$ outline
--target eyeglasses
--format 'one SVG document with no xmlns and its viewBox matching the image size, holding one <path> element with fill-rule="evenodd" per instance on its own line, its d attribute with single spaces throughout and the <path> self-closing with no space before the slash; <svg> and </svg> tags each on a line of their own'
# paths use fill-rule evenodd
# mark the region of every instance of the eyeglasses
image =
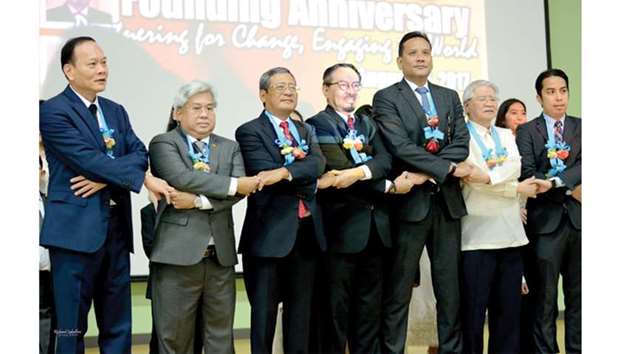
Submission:
<svg viewBox="0 0 620 354">
<path fill-rule="evenodd" d="M 207 105 L 196 105 L 192 106 L 189 108 L 191 113 L 196 115 L 201 114 L 205 109 L 208 115 L 216 112 L 216 108 L 217 108 L 216 104 L 209 104 Z"/>
<path fill-rule="evenodd" d="M 284 93 L 287 89 L 294 93 L 300 91 L 300 88 L 294 84 L 290 84 L 281 83 L 274 85 L 273 84 L 270 88 L 274 89 L 277 93 Z"/>
<path fill-rule="evenodd" d="M 498 100 L 497 97 L 493 96 L 477 96 L 472 99 L 480 103 L 484 103 L 488 101 L 489 101 L 492 103 L 497 103 Z"/>
<path fill-rule="evenodd" d="M 347 90 L 351 89 L 356 92 L 360 91 L 361 87 L 361 82 L 357 81 L 355 82 L 349 83 L 345 81 L 337 81 L 339 82 L 326 83 L 325 85 L 329 86 L 333 85 L 337 85 L 339 89 L 343 91 L 347 91 Z"/>
</svg>

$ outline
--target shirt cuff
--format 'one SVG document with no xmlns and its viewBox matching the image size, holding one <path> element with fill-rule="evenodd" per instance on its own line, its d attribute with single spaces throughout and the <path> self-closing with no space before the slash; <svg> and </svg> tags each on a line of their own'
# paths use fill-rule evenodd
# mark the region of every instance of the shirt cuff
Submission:
<svg viewBox="0 0 620 354">
<path fill-rule="evenodd" d="M 517 181 L 513 181 L 505 184 L 504 192 L 504 196 L 507 198 L 514 198 L 516 195 L 518 198 L 518 193 L 517 191 L 518 187 L 518 183 Z"/>
<path fill-rule="evenodd" d="M 199 195 L 199 196 L 201 200 L 201 205 L 202 203 L 200 210 L 206 210 L 213 209 L 213 207 L 207 197 L 203 195 Z"/>
<path fill-rule="evenodd" d="M 364 177 L 360 180 L 368 180 L 372 179 L 372 173 L 368 166 L 367 165 L 363 165 L 359 167 L 361 167 L 364 173 Z"/>
<path fill-rule="evenodd" d="M 230 179 L 230 183 L 227 195 L 229 196 L 233 196 L 236 194 L 238 186 L 238 182 L 236 177 L 231 177 Z"/>
<path fill-rule="evenodd" d="M 392 182 L 388 180 L 386 180 L 385 183 L 385 193 L 389 193 L 390 189 L 392 188 L 393 182 Z"/>
<path fill-rule="evenodd" d="M 555 180 L 556 188 L 561 187 L 562 187 L 566 186 L 560 177 L 556 176 L 549 179 L 550 180 Z"/>
</svg>

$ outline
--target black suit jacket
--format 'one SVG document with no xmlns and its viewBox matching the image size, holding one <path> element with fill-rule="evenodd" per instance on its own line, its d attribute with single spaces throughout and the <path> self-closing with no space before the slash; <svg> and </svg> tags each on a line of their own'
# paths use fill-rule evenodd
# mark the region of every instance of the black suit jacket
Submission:
<svg viewBox="0 0 620 354">
<path fill-rule="evenodd" d="M 249 196 L 240 240 L 239 253 L 246 255 L 261 257 L 283 257 L 289 254 L 295 244 L 299 221 L 297 214 L 299 200 L 303 199 L 311 213 L 317 241 L 321 250 L 326 250 L 321 211 L 316 201 L 317 178 L 324 172 L 325 160 L 311 127 L 306 124 L 293 121 L 301 137 L 309 143 L 309 150 L 307 156 L 286 166 L 292 177 L 292 181 L 284 180 L 265 188 Z M 246 174 L 251 177 L 262 171 L 277 169 L 283 166 L 284 160 L 275 141 L 277 139 L 276 132 L 264 111 L 259 117 L 244 124 L 236 130 L 236 137 L 242 152 Z"/>
<path fill-rule="evenodd" d="M 425 115 L 417 98 L 405 79 L 377 92 L 373 99 L 374 118 L 382 134 L 385 145 L 394 158 L 392 174 L 396 176 L 405 171 L 426 173 L 439 184 L 439 193 L 442 197 L 451 218 L 457 219 L 467 214 L 459 183 L 459 179 L 448 175 L 451 162 L 457 163 L 465 160 L 469 152 L 469 133 L 465 125 L 462 106 L 456 91 L 430 83 L 428 85 L 435 104 L 440 122 L 438 127 L 446 135 L 440 142 L 440 149 L 437 154 L 428 153 L 424 147 L 426 141 L 423 130 L 427 124 Z M 430 201 L 434 188 L 430 181 L 420 186 L 414 186 L 413 190 L 399 199 L 397 215 L 399 219 L 414 222 L 422 221 L 428 214 L 431 206 Z"/>
<path fill-rule="evenodd" d="M 391 168 L 391 156 L 384 147 L 381 137 L 374 122 L 367 116 L 356 118 L 355 129 L 365 136 L 364 151 L 374 157 L 365 163 L 372 173 L 372 179 L 364 181 L 358 181 L 348 188 L 343 189 L 329 188 L 318 192 L 318 199 L 324 214 L 325 229 L 330 250 L 342 253 L 358 253 L 366 247 L 370 235 L 373 219 L 384 246 L 391 247 L 391 240 L 389 218 L 389 205 L 385 195 L 386 178 Z M 344 121 L 330 105 L 324 110 L 306 121 L 315 128 L 320 147 L 326 159 L 326 171 L 334 169 L 340 170 L 355 167 L 356 165 L 349 152 L 342 147 L 343 138 L 347 135 L 348 129 Z"/>
<path fill-rule="evenodd" d="M 560 224 L 563 214 L 567 212 L 573 226 L 577 229 L 581 230 L 581 203 L 565 193 L 581 184 L 581 119 L 570 116 L 566 116 L 564 124 L 564 140 L 570 147 L 569 157 L 564 161 L 567 168 L 558 176 L 566 186 L 558 188 L 552 188 L 547 193 L 540 194 L 535 198 L 530 198 L 527 203 L 528 217 L 527 229 L 530 233 L 541 234 L 550 233 L 556 230 Z M 547 149 L 545 145 L 548 139 L 547 128 L 542 114 L 537 118 L 520 126 L 517 131 L 516 141 L 522 158 L 522 167 L 520 180 L 526 179 L 532 176 L 541 179 L 547 179 L 545 175 L 550 168 L 550 163 L 547 157 Z"/>
</svg>

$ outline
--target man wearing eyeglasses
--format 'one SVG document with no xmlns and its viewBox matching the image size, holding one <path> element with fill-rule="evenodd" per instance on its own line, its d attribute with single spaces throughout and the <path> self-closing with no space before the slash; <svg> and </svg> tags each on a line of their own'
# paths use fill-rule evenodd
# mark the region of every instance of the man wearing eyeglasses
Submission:
<svg viewBox="0 0 620 354">
<path fill-rule="evenodd" d="M 399 44 L 397 63 L 404 76 L 403 80 L 377 92 L 373 98 L 374 117 L 383 136 L 386 147 L 393 157 L 393 173 L 408 171 L 419 179 L 414 188 L 395 203 L 394 217 L 395 227 L 393 251 L 386 269 L 386 284 L 383 304 L 382 353 L 404 353 L 407 326 L 407 317 L 414 279 L 424 246 L 426 246 L 431 263 L 431 275 L 437 301 L 437 320 L 439 348 L 439 353 L 461 353 L 463 349 L 461 327 L 459 317 L 459 258 L 461 243 L 461 218 L 467 214 L 458 179 L 469 174 L 471 170 L 465 165 L 456 165 L 467 158 L 469 151 L 469 134 L 464 122 L 463 109 L 456 91 L 427 82 L 432 68 L 431 43 L 425 34 L 417 31 L 405 34 Z"/>
<path fill-rule="evenodd" d="M 326 173 L 320 178 L 318 199 L 325 216 L 325 230 L 328 243 L 326 262 L 328 300 L 324 330 L 324 345 L 328 353 L 344 353 L 347 341 L 350 353 L 379 353 L 379 338 L 383 264 L 382 259 L 384 248 L 391 246 L 389 210 L 385 194 L 393 189 L 394 183 L 386 179 L 391 167 L 391 156 L 385 148 L 374 122 L 368 116 L 354 117 L 354 112 L 361 85 L 361 75 L 354 65 L 346 63 L 338 63 L 327 68 L 323 75 L 323 93 L 327 101 L 327 107 L 306 122 L 315 127 L 320 147 L 326 158 Z M 409 181 L 402 177 L 397 181 L 399 190 L 408 190 L 410 186 L 402 185 Z"/>
<path fill-rule="evenodd" d="M 243 156 L 246 173 L 259 176 L 258 191 L 249 197 L 238 251 L 243 255 L 244 280 L 251 307 L 251 353 L 270 353 L 275 330 L 278 302 L 283 302 L 283 341 L 285 353 L 307 353 L 310 315 L 315 273 L 318 256 L 326 247 L 320 210 L 315 197 L 318 177 L 323 173 L 325 162 L 312 128 L 305 123 L 292 120 L 290 116 L 297 104 L 298 89 L 295 78 L 287 68 L 276 67 L 262 74 L 259 83 L 259 94 L 265 108 L 260 116 L 244 124 L 237 129 L 236 134 Z"/>
</svg>

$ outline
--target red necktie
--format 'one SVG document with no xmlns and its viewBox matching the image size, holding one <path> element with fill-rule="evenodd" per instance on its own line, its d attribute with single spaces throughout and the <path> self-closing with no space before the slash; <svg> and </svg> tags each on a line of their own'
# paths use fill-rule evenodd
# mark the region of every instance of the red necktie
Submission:
<svg viewBox="0 0 620 354">
<path fill-rule="evenodd" d="M 287 139 L 291 141 L 293 146 L 297 146 L 297 143 L 291 134 L 288 126 L 288 122 L 286 121 L 282 121 L 279 125 L 282 129 L 284 134 Z M 303 218 L 309 215 L 310 213 L 308 209 L 300 198 L 298 206 L 298 216 L 299 218 Z"/>
<path fill-rule="evenodd" d="M 347 119 L 347 124 L 350 130 L 354 130 L 355 118 L 351 115 L 349 115 Z"/>
</svg>

